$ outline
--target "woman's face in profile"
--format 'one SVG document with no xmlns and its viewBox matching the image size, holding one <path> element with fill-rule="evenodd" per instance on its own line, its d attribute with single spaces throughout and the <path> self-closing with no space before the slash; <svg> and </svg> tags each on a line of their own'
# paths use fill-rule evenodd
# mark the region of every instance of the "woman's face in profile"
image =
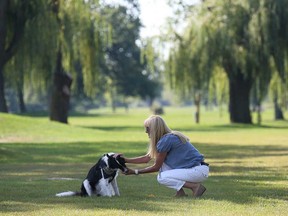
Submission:
<svg viewBox="0 0 288 216">
<path fill-rule="evenodd" d="M 145 133 L 147 133 L 149 138 L 150 138 L 150 128 L 149 127 L 145 127 Z"/>
</svg>

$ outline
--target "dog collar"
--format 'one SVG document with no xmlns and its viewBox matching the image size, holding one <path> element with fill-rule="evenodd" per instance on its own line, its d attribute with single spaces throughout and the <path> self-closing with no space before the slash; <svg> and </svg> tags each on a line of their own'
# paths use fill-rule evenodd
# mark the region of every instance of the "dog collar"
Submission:
<svg viewBox="0 0 288 216">
<path fill-rule="evenodd" d="M 109 167 L 105 167 L 101 169 L 107 174 L 108 175 L 109 175 L 113 174 L 116 170 L 108 168 Z"/>
</svg>

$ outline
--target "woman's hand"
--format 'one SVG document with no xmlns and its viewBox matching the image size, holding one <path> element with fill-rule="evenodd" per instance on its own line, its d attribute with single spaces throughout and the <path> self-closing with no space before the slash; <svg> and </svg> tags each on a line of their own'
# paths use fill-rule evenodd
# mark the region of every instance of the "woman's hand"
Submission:
<svg viewBox="0 0 288 216">
<path fill-rule="evenodd" d="M 127 171 L 126 172 L 122 172 L 124 173 L 122 174 L 129 175 L 135 174 L 135 170 L 131 169 L 127 167 Z"/>
</svg>

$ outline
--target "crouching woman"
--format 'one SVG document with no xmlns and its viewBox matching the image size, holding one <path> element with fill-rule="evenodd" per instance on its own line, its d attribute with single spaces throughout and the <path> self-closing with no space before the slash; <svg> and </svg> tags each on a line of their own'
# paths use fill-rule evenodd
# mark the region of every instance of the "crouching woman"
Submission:
<svg viewBox="0 0 288 216">
<path fill-rule="evenodd" d="M 163 118 L 157 115 L 153 115 L 144 121 L 145 130 L 149 137 L 150 143 L 148 151 L 146 155 L 133 158 L 128 158 L 124 157 L 126 163 L 140 164 L 141 163 L 148 163 L 151 159 L 155 159 L 154 164 L 142 169 L 136 169 L 134 170 L 129 168 L 125 175 L 137 174 L 136 175 L 155 172 L 159 172 L 157 179 L 159 183 L 177 191 L 175 196 L 181 197 L 182 196 L 186 196 L 184 188 L 190 189 L 194 197 L 200 197 L 207 190 L 201 183 L 208 178 L 209 170 L 209 164 L 204 162 L 204 157 L 190 142 L 187 136 L 177 131 L 173 131 L 168 127 Z"/>
</svg>

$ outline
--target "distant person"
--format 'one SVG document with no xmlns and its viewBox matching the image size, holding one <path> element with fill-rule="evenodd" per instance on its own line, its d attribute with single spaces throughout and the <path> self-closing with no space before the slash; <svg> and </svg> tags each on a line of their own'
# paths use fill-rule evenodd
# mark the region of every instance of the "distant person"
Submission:
<svg viewBox="0 0 288 216">
<path fill-rule="evenodd" d="M 145 128 L 150 140 L 149 148 L 147 154 L 145 155 L 133 158 L 124 158 L 127 163 L 139 164 L 142 163 L 148 163 L 152 158 L 155 159 L 155 163 L 151 166 L 141 169 L 130 169 L 125 173 L 126 175 L 137 174 L 135 175 L 155 172 L 159 172 L 157 179 L 159 183 L 164 185 L 177 191 L 175 196 L 179 197 L 186 196 L 183 188 L 191 189 L 194 197 L 200 197 L 207 190 L 201 183 L 208 178 L 209 170 L 209 164 L 205 163 L 203 155 L 189 142 L 189 138 L 177 131 L 172 131 L 165 122 L 159 115 L 153 115 L 144 121 Z"/>
</svg>

